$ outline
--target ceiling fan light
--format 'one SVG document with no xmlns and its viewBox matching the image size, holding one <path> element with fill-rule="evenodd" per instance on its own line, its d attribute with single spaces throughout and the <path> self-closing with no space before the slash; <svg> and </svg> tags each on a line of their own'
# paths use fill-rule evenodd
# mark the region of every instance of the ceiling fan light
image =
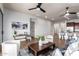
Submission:
<svg viewBox="0 0 79 59">
<path fill-rule="evenodd" d="M 65 17 L 67 19 L 71 19 L 69 17 Z"/>
<path fill-rule="evenodd" d="M 67 19 L 69 19 L 69 13 L 68 13 L 63 16 Z"/>
<path fill-rule="evenodd" d="M 40 8 L 35 9 L 38 10 L 40 10 Z"/>
<path fill-rule="evenodd" d="M 69 13 L 64 14 L 67 16 L 69 16 Z"/>
</svg>

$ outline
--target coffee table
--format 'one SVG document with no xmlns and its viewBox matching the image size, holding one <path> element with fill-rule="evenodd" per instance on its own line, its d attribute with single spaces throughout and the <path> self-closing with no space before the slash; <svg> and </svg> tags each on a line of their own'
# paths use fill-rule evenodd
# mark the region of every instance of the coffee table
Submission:
<svg viewBox="0 0 79 59">
<path fill-rule="evenodd" d="M 37 56 L 43 53 L 45 53 L 50 50 L 48 49 L 52 46 L 54 46 L 54 43 L 50 42 L 47 43 L 42 45 L 43 46 L 39 46 L 39 43 L 37 42 L 35 43 L 33 43 L 28 46 L 29 52 L 30 52 L 34 55 Z"/>
</svg>

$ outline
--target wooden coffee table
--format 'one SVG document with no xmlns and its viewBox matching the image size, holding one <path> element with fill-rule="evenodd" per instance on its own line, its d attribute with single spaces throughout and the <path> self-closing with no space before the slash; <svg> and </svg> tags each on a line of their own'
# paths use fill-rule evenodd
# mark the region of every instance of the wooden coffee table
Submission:
<svg viewBox="0 0 79 59">
<path fill-rule="evenodd" d="M 43 46 L 39 46 L 38 42 L 34 43 L 33 43 L 28 46 L 29 50 L 29 52 L 30 52 L 34 55 L 36 56 L 42 54 L 43 53 L 45 53 L 50 50 L 48 49 L 55 44 L 51 42 L 48 42 L 48 43 L 41 45 Z"/>
</svg>

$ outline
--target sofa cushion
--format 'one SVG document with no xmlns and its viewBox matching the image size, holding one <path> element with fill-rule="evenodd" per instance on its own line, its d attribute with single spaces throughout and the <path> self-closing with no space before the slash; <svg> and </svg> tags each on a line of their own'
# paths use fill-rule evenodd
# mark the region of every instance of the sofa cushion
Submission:
<svg viewBox="0 0 79 59">
<path fill-rule="evenodd" d="M 63 56 L 60 50 L 58 48 L 54 50 L 52 54 L 52 56 Z"/>
</svg>

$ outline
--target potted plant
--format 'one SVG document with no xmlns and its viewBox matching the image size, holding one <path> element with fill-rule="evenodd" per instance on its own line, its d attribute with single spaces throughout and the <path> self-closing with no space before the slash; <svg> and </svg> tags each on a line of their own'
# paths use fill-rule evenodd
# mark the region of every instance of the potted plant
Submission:
<svg viewBox="0 0 79 59">
<path fill-rule="evenodd" d="M 43 41 L 45 40 L 44 36 L 37 36 L 37 38 L 36 38 L 39 43 L 39 46 L 42 46 Z"/>
<path fill-rule="evenodd" d="M 41 40 L 44 41 L 45 39 L 45 37 L 43 36 L 41 36 Z"/>
</svg>

